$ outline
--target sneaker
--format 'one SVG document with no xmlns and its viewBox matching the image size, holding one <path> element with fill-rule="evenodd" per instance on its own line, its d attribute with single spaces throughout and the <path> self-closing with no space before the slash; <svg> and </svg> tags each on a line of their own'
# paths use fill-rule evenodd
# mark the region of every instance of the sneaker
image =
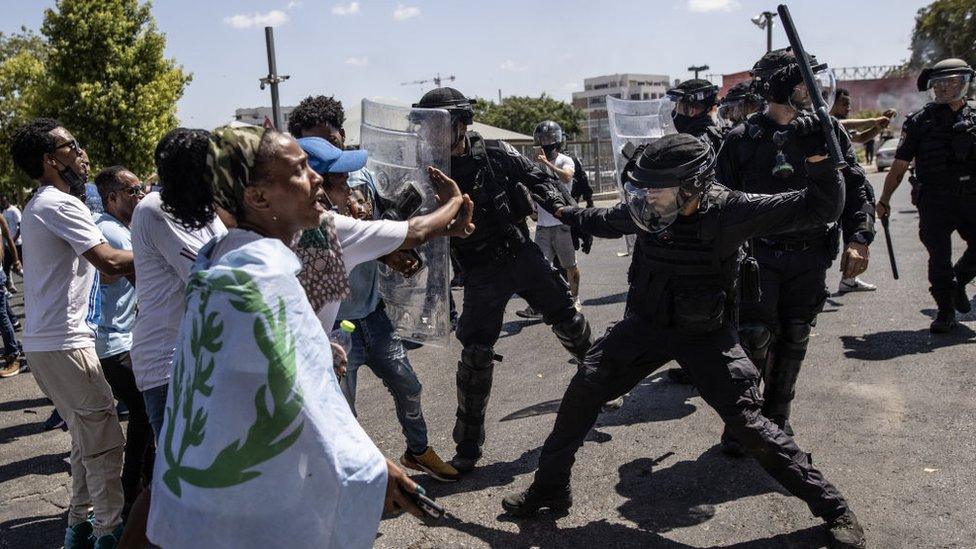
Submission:
<svg viewBox="0 0 976 549">
<path fill-rule="evenodd" d="M 541 319 L 543 315 L 533 310 L 530 306 L 522 310 L 516 311 L 516 316 L 522 318 L 534 320 Z"/>
<path fill-rule="evenodd" d="M 94 542 L 93 549 L 116 549 L 123 532 L 123 526 L 119 526 L 112 532 L 98 537 Z"/>
<path fill-rule="evenodd" d="M 505 497 L 502 502 L 502 507 L 513 516 L 527 516 L 535 514 L 540 508 L 548 508 L 554 512 L 566 514 L 572 505 L 572 494 L 569 485 L 559 488 L 544 488 L 533 483 L 529 488 L 522 492 L 511 494 Z"/>
<path fill-rule="evenodd" d="M 64 544 L 64 549 L 93 549 L 93 528 L 92 524 L 89 520 L 85 520 L 67 528 L 65 533 Z"/>
<path fill-rule="evenodd" d="M 455 482 L 459 480 L 460 476 L 458 470 L 443 461 L 437 454 L 432 447 L 428 447 L 422 454 L 414 455 L 408 449 L 400 459 L 400 463 L 405 467 L 417 471 L 426 473 L 435 479 L 444 482 Z"/>
<path fill-rule="evenodd" d="M 480 458 L 481 457 L 472 458 L 456 454 L 450 461 L 450 466 L 454 468 L 459 474 L 466 474 L 471 472 L 475 467 Z"/>
<path fill-rule="evenodd" d="M 951 332 L 957 326 L 957 322 L 955 318 L 955 310 L 951 309 L 946 309 L 944 310 L 939 310 L 936 319 L 930 324 L 930 332 L 936 334 L 945 334 Z"/>
<path fill-rule="evenodd" d="M 44 430 L 49 431 L 60 428 L 64 430 L 67 430 L 66 422 L 64 420 L 60 415 L 56 409 L 55 409 L 44 423 Z"/>
<path fill-rule="evenodd" d="M 602 406 L 602 412 L 610 412 L 615 411 L 621 408 L 624 402 L 623 395 L 615 399 L 605 402 Z"/>
<path fill-rule="evenodd" d="M 848 509 L 843 514 L 827 523 L 830 541 L 830 547 L 833 549 L 864 549 L 866 546 L 866 539 L 862 528 L 859 524 L 853 512 Z"/>
<path fill-rule="evenodd" d="M 970 300 L 966 293 L 965 284 L 957 284 L 955 286 L 953 296 L 953 303 L 955 310 L 963 314 L 969 313 L 972 309 Z"/>
<path fill-rule="evenodd" d="M 840 294 L 851 292 L 858 292 L 877 291 L 877 286 L 863 281 L 856 277 L 852 279 L 846 278 L 842 278 L 839 283 L 838 292 Z"/>
<path fill-rule="evenodd" d="M 6 364 L 0 371 L 0 378 L 6 378 L 15 376 L 27 370 L 25 362 L 22 362 L 18 357 L 7 357 Z"/>
</svg>

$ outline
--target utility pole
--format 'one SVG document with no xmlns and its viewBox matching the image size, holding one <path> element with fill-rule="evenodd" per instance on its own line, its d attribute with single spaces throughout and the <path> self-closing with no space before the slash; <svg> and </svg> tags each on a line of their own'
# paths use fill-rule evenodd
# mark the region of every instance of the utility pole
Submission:
<svg viewBox="0 0 976 549">
<path fill-rule="evenodd" d="M 433 82 L 436 88 L 441 88 L 442 81 L 446 80 L 450 82 L 455 80 L 457 78 L 453 75 L 449 75 L 444 77 L 443 78 L 439 72 L 431 79 L 418 80 L 410 82 L 405 82 L 401 83 L 402 86 L 413 85 L 421 85 Z"/>
<path fill-rule="evenodd" d="M 707 65 L 701 65 L 699 66 L 690 66 L 687 70 L 694 73 L 694 79 L 698 79 L 700 72 L 708 70 L 711 68 Z"/>
<path fill-rule="evenodd" d="M 773 18 L 777 16 L 776 12 L 765 11 L 757 15 L 756 15 L 751 18 L 752 23 L 761 29 L 765 29 L 767 36 L 767 45 L 766 50 L 768 54 L 772 49 L 772 38 Z"/>
<path fill-rule="evenodd" d="M 272 113 L 274 128 L 282 131 L 283 125 L 281 114 L 278 88 L 278 84 L 290 78 L 289 75 L 277 75 L 273 28 L 266 25 L 265 32 L 269 72 L 266 77 L 259 79 L 260 83 L 260 89 L 264 90 L 267 85 L 270 85 L 271 91 Z"/>
</svg>

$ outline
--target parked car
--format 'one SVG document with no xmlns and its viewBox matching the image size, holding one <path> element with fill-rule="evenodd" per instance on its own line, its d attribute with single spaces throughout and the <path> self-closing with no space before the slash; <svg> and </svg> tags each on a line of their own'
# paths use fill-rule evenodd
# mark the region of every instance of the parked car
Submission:
<svg viewBox="0 0 976 549">
<path fill-rule="evenodd" d="M 898 143 L 898 139 L 890 139 L 883 141 L 875 154 L 875 160 L 877 169 L 880 173 L 891 166 L 893 162 Z"/>
</svg>

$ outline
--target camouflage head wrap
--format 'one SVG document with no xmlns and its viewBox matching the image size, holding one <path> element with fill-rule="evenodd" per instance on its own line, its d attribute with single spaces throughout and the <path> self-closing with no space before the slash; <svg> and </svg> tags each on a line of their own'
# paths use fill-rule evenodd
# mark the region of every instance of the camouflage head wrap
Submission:
<svg viewBox="0 0 976 549">
<path fill-rule="evenodd" d="M 250 179 L 255 165 L 260 143 L 267 130 L 262 127 L 239 127 L 223 126 L 211 131 L 207 162 L 209 181 L 213 189 L 215 201 L 219 206 L 237 216 L 242 212 L 244 189 L 253 183 Z"/>
</svg>

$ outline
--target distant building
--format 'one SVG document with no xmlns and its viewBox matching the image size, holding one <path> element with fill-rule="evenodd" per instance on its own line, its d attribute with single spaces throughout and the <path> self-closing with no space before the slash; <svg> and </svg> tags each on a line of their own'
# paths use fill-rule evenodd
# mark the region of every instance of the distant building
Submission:
<svg viewBox="0 0 976 549">
<path fill-rule="evenodd" d="M 584 90 L 572 93 L 572 105 L 586 112 L 586 118 L 583 124 L 583 139 L 609 139 L 610 135 L 606 103 L 606 97 L 610 96 L 621 99 L 642 100 L 663 98 L 670 84 L 668 75 L 626 73 L 601 76 L 584 79 Z"/>
<path fill-rule="evenodd" d="M 256 108 L 239 108 L 235 110 L 235 121 L 245 124 L 255 125 L 260 126 L 264 125 L 266 118 L 269 122 L 273 122 L 272 110 L 271 107 L 258 107 Z M 294 106 L 281 107 L 284 128 L 279 129 L 286 132 L 290 113 L 294 110 Z"/>
</svg>

